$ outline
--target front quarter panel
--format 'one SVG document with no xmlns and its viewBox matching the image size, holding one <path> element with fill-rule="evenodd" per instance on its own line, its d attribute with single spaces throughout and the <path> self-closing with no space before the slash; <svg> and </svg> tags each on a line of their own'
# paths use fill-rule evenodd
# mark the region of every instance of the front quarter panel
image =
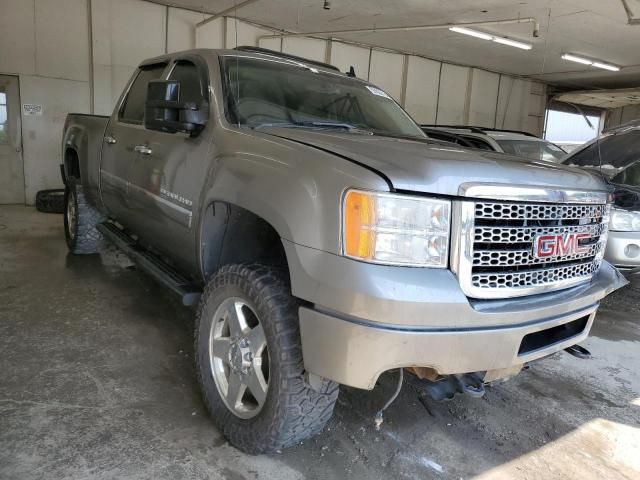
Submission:
<svg viewBox="0 0 640 480">
<path fill-rule="evenodd" d="M 340 253 L 341 212 L 341 199 L 346 188 L 353 187 L 373 190 L 388 191 L 388 184 L 378 175 L 344 159 L 317 149 L 256 131 L 222 127 L 220 156 L 215 161 L 211 177 L 200 204 L 204 209 L 214 201 L 224 201 L 246 209 L 270 223 L 282 238 L 294 243 L 333 253 Z"/>
</svg>

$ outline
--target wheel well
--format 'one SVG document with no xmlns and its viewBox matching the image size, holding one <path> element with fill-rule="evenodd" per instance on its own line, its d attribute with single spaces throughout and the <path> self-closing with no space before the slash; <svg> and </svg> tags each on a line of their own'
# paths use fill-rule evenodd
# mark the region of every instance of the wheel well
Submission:
<svg viewBox="0 0 640 480">
<path fill-rule="evenodd" d="M 268 222 L 255 214 L 239 206 L 224 202 L 213 202 L 205 211 L 202 224 L 200 240 L 203 276 L 206 282 L 220 267 L 228 264 L 258 262 L 281 266 L 288 277 L 289 271 L 286 256 L 280 235 Z"/>
<path fill-rule="evenodd" d="M 74 178 L 79 179 L 81 178 L 79 160 L 78 154 L 75 150 L 71 148 L 67 148 L 65 151 L 64 160 L 65 166 L 65 170 L 67 178 Z"/>
</svg>

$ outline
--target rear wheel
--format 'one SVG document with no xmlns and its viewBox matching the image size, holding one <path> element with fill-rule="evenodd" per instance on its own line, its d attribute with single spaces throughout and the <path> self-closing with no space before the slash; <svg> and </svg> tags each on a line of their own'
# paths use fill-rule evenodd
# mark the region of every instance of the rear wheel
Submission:
<svg viewBox="0 0 640 480">
<path fill-rule="evenodd" d="M 70 252 L 74 254 L 90 254 L 97 253 L 104 243 L 104 239 L 101 233 L 97 230 L 96 226 L 104 220 L 104 216 L 94 208 L 87 202 L 83 193 L 82 186 L 78 184 L 76 179 L 69 179 L 66 186 L 64 204 L 65 202 L 64 217 L 65 237 Z"/>
<path fill-rule="evenodd" d="M 224 267 L 212 278 L 203 294 L 197 317 L 195 336 L 196 362 L 198 376 L 205 403 L 216 424 L 233 445 L 248 453 L 264 453 L 287 447 L 320 432 L 331 416 L 338 393 L 338 384 L 326 380 L 315 390 L 305 381 L 298 321 L 298 301 L 290 294 L 288 285 L 276 268 L 259 265 L 232 265 Z"/>
</svg>

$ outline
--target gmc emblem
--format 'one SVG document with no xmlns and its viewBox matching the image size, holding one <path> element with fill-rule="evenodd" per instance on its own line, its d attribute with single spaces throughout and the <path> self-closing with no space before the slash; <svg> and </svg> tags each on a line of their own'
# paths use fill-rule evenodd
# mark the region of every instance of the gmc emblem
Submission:
<svg viewBox="0 0 640 480">
<path fill-rule="evenodd" d="M 534 238 L 532 255 L 536 258 L 547 258 L 574 255 L 583 254 L 587 253 L 589 249 L 589 245 L 581 245 L 580 241 L 591 237 L 590 233 L 567 233 L 563 234 L 544 234 L 538 235 Z"/>
</svg>

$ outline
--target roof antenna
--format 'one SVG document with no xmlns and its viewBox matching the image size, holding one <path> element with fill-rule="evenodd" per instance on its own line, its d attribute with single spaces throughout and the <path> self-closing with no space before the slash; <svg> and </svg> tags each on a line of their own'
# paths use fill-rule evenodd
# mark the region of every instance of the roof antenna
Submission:
<svg viewBox="0 0 640 480">
<path fill-rule="evenodd" d="M 347 71 L 346 74 L 347 76 L 356 78 L 356 74 L 355 71 L 354 66 L 350 66 L 348 73 Z"/>
</svg>

